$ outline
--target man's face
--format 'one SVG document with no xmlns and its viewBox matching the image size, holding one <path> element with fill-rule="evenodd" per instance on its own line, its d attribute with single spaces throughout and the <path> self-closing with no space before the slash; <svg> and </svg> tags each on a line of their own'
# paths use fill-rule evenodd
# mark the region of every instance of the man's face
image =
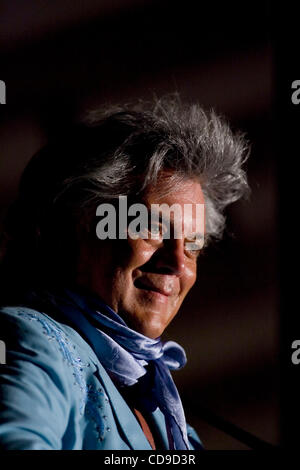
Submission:
<svg viewBox="0 0 300 470">
<path fill-rule="evenodd" d="M 161 237 L 144 239 L 140 238 L 134 239 L 130 237 L 124 240 L 100 240 L 96 238 L 95 242 L 91 244 L 83 244 L 79 260 L 78 283 L 83 285 L 96 294 L 124 319 L 131 328 L 151 338 L 159 337 L 178 311 L 185 297 L 195 282 L 198 251 L 189 249 L 191 236 L 196 230 L 196 204 L 204 204 L 204 198 L 200 184 L 192 180 L 182 182 L 177 190 L 166 196 L 160 197 L 157 189 L 162 189 L 168 175 L 161 179 L 158 187 L 154 186 L 150 188 L 144 196 L 142 201 L 150 210 L 152 204 L 166 204 L 170 206 L 177 204 L 181 206 L 183 217 L 178 219 L 171 211 L 170 216 L 171 227 L 179 223 L 182 227 L 182 236 L 178 240 L 172 236 L 168 240 Z M 184 212 L 184 204 L 189 204 L 193 209 L 192 214 Z M 156 233 L 163 228 L 160 222 L 154 229 Z"/>
</svg>

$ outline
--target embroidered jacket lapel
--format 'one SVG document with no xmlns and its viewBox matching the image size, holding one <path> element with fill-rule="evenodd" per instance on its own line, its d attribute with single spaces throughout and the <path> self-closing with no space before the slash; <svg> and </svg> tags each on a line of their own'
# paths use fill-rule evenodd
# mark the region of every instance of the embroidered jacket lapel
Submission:
<svg viewBox="0 0 300 470">
<path fill-rule="evenodd" d="M 101 364 L 95 364 L 99 371 L 99 377 L 105 389 L 111 405 L 116 420 L 122 429 L 129 446 L 134 450 L 151 450 L 151 447 L 138 422 L 130 408 L 113 383 L 106 371 Z"/>
</svg>

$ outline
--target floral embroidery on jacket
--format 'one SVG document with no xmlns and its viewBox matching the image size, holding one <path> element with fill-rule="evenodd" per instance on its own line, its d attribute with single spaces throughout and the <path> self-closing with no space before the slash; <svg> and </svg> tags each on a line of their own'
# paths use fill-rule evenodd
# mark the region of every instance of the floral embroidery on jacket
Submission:
<svg viewBox="0 0 300 470">
<path fill-rule="evenodd" d="M 103 440 L 106 431 L 110 431 L 110 428 L 106 426 L 106 416 L 101 414 L 99 410 L 102 410 L 102 405 L 100 404 L 99 395 L 103 396 L 107 403 L 108 399 L 105 393 L 101 388 L 97 389 L 93 384 L 87 384 L 85 374 L 83 373 L 83 369 L 91 365 L 88 363 L 84 363 L 76 354 L 76 346 L 71 344 L 66 334 L 50 320 L 45 319 L 34 313 L 19 310 L 17 314 L 30 320 L 39 322 L 43 328 L 43 332 L 49 341 L 56 341 L 62 354 L 64 360 L 73 368 L 74 384 L 79 387 L 81 391 L 80 414 L 83 415 L 85 411 L 91 418 L 95 424 L 99 439 Z"/>
</svg>

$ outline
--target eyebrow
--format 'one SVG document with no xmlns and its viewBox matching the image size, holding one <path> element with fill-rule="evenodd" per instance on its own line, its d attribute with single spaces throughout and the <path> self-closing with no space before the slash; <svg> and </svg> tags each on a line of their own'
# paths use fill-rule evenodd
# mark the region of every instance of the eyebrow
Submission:
<svg viewBox="0 0 300 470">
<path fill-rule="evenodd" d="M 184 240 L 192 241 L 197 239 L 204 240 L 205 237 L 203 233 L 199 232 L 197 233 L 191 232 L 191 233 L 185 236 Z M 158 218 L 158 222 L 161 223 L 162 222 L 164 217 L 161 211 L 158 211 L 154 210 L 154 213 L 159 216 Z M 174 220 L 169 217 L 168 216 L 168 220 L 170 224 L 170 227 L 174 228 Z M 149 210 L 150 218 L 149 216 L 150 222 L 151 225 L 151 210 Z"/>
</svg>

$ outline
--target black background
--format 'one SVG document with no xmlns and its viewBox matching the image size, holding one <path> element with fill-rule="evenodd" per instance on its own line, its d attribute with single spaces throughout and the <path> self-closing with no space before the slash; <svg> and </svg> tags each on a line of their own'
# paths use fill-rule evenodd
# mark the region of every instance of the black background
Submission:
<svg viewBox="0 0 300 470">
<path fill-rule="evenodd" d="M 185 408 L 188 420 L 197 430 L 207 449 L 243 450 L 246 446 L 208 424 L 201 413 L 203 407 L 272 444 L 296 445 L 299 410 L 296 366 L 291 363 L 291 342 L 300 338 L 298 315 L 297 206 L 298 175 L 297 170 L 300 107 L 291 104 L 291 83 L 298 78 L 297 13 L 293 4 L 273 5 L 266 1 L 217 2 L 134 0 L 113 1 L 5 0 L 0 5 L 0 79 L 6 82 L 8 103 L 0 108 L 0 213 L 2 219 L 15 194 L 20 173 L 31 156 L 47 139 L 84 110 L 108 103 L 125 102 L 176 91 L 188 102 L 198 101 L 206 108 L 212 107 L 229 118 L 233 127 L 244 131 L 253 148 L 247 167 L 252 194 L 250 200 L 237 203 L 228 211 L 228 229 L 222 242 L 208 249 L 199 266 L 198 282 L 165 335 L 185 346 L 189 361 L 185 369 L 174 374 Z M 279 280 L 282 286 L 279 296 Z"/>
</svg>

